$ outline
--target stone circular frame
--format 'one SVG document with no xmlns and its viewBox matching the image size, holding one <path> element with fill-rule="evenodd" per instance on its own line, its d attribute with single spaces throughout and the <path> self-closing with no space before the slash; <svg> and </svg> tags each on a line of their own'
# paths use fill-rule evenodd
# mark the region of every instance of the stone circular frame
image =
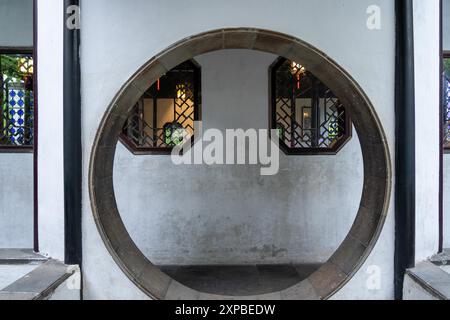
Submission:
<svg viewBox="0 0 450 320">
<path fill-rule="evenodd" d="M 284 299 L 289 300 L 320 299 L 328 299 L 346 284 L 362 266 L 377 242 L 387 214 L 391 191 L 391 166 L 388 145 L 383 129 L 374 109 L 366 95 L 348 73 L 323 53 L 305 42 L 290 36 L 266 30 L 241 28 L 216 30 L 190 37 L 177 43 L 150 60 L 131 77 L 115 97 L 105 113 L 95 138 L 91 155 L 89 173 L 89 187 L 92 210 L 100 234 L 107 248 L 115 261 L 132 282 L 153 299 L 169 300 L 180 299 L 186 300 L 231 299 Z M 162 75 L 180 63 L 201 54 L 224 49 L 249 49 L 272 53 L 301 63 L 331 89 L 347 108 L 358 134 L 362 149 L 364 165 L 364 188 L 359 210 L 354 223 L 347 237 L 327 263 L 307 279 L 292 287 L 279 292 L 249 297 L 232 297 L 207 294 L 190 289 L 167 276 L 149 261 L 134 243 L 124 225 L 117 207 L 113 184 L 113 167 L 116 147 L 122 127 L 131 109 L 146 90 Z"/>
</svg>

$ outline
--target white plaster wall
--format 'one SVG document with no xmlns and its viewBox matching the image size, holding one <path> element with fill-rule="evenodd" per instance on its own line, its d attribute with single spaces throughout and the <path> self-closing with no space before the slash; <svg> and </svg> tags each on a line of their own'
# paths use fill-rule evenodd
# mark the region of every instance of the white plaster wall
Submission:
<svg viewBox="0 0 450 320">
<path fill-rule="evenodd" d="M 40 251 L 56 259 L 64 260 L 64 203 L 63 180 L 63 134 L 63 105 L 63 2 L 59 0 L 38 1 L 38 45 L 39 69 L 38 73 L 39 109 L 38 185 L 39 233 Z"/>
<path fill-rule="evenodd" d="M 239 26 L 264 28 L 293 35 L 314 45 L 328 54 L 351 74 L 366 92 L 376 108 L 389 140 L 392 157 L 394 149 L 394 59 L 395 51 L 394 2 L 386 0 L 327 0 L 313 1 L 305 0 L 287 1 L 281 6 L 275 1 L 212 1 L 201 0 L 188 3 L 178 0 L 168 2 L 136 0 L 124 2 L 117 0 L 99 0 L 95 1 L 82 1 L 82 44 L 81 51 L 82 73 L 84 175 L 83 230 L 85 297 L 89 299 L 100 298 L 146 298 L 143 294 L 128 280 L 114 263 L 101 240 L 92 217 L 87 186 L 89 157 L 96 130 L 107 106 L 121 86 L 139 67 L 160 51 L 182 38 L 213 29 Z M 391 205 L 388 218 L 380 240 L 371 256 L 356 277 L 337 295 L 337 299 L 365 298 L 388 299 L 393 297 L 393 261 L 394 251 L 393 206 Z M 374 32 L 366 29 L 367 7 L 373 4 L 379 5 L 382 10 L 382 29 Z M 369 291 L 366 285 L 368 277 L 367 266 L 378 265 L 381 269 L 381 287 L 377 290 Z M 193 23 L 172 23 L 176 21 L 187 21 Z M 220 15 L 210 14 L 219 11 Z"/>
<path fill-rule="evenodd" d="M 439 244 L 439 124 L 439 115 L 440 105 L 439 94 L 440 90 L 439 73 L 440 64 L 439 59 L 440 53 L 439 10 L 439 0 L 432 0 L 428 1 L 414 0 L 414 7 L 415 84 L 416 112 L 416 261 L 420 262 L 437 253 Z M 437 124 L 430 127 L 430 123 Z"/>
<path fill-rule="evenodd" d="M 440 50 L 439 45 L 440 41 L 439 22 L 440 9 L 438 0 L 423 1 L 414 0 L 414 15 L 415 67 L 416 130 L 416 262 L 422 261 L 437 253 L 438 249 L 439 231 L 439 157 L 440 152 L 439 139 L 439 125 L 440 119 L 439 115 L 440 105 L 439 95 L 440 89 L 439 75 L 440 71 Z"/>
<path fill-rule="evenodd" d="M 0 185 L 0 248 L 33 248 L 33 154 L 0 154 L 0 181 L 3 181 Z"/>
<path fill-rule="evenodd" d="M 0 248 L 31 248 L 33 245 L 33 154 L 14 153 L 0 153 L 0 181 L 2 182 L 0 186 Z M 10 47 L 15 46 L 32 47 L 33 43 L 33 21 L 32 0 L 0 0 L 0 47 Z"/>
<path fill-rule="evenodd" d="M 443 190 L 444 198 L 443 196 L 444 206 L 444 248 L 450 248 L 450 155 L 445 153 L 444 158 L 444 185 Z"/>
<path fill-rule="evenodd" d="M 443 6 L 442 18 L 443 20 L 443 50 L 446 51 L 450 51 L 450 0 L 442 0 Z"/>
<path fill-rule="evenodd" d="M 0 0 L 0 47 L 33 47 L 33 0 Z"/>
<path fill-rule="evenodd" d="M 445 154 L 444 157 L 444 248 L 450 248 L 450 154 Z M 443 0 L 443 51 L 450 51 L 450 0 Z"/>
<path fill-rule="evenodd" d="M 135 156 L 122 145 L 118 146 L 114 173 L 116 197 L 121 215 L 133 239 L 152 262 L 164 265 L 252 264 L 291 263 L 325 263 L 344 240 L 352 225 L 359 207 L 363 181 L 363 169 L 361 148 L 356 134 L 337 156 L 289 157 L 281 154 L 280 172 L 275 176 L 261 177 L 259 166 L 205 166 L 173 165 L 170 156 Z M 194 58 L 202 67 L 202 109 L 203 129 L 215 128 L 223 132 L 227 129 L 267 129 L 269 121 L 269 84 L 268 69 L 278 56 L 247 50 L 223 50 Z"/>
</svg>

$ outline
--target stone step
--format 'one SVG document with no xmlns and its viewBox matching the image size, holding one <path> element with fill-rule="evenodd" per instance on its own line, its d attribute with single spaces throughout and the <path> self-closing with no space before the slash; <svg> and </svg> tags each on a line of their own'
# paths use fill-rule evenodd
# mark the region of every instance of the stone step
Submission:
<svg viewBox="0 0 450 320">
<path fill-rule="evenodd" d="M 9 265 L 13 264 L 13 265 L 41 263 L 47 261 L 48 258 L 36 253 L 31 249 L 0 249 L 0 265 Z"/>
<path fill-rule="evenodd" d="M 432 262 L 421 262 L 414 268 L 407 270 L 405 277 L 404 292 L 404 300 L 450 300 L 450 275 Z"/>
<path fill-rule="evenodd" d="M 57 299 L 78 300 L 80 296 L 80 283 L 79 268 L 76 266 L 69 266 L 55 260 L 47 260 L 41 264 L 35 269 L 7 287 L 0 291 L 0 300 L 38 300 Z M 60 298 L 54 298 L 55 293 L 58 293 Z"/>
</svg>

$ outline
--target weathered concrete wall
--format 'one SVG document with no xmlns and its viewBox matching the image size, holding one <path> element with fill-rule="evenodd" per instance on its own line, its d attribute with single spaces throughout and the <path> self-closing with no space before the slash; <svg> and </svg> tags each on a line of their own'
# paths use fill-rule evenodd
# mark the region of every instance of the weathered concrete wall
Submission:
<svg viewBox="0 0 450 320">
<path fill-rule="evenodd" d="M 416 262 L 422 261 L 437 253 L 438 249 L 439 231 L 439 165 L 440 149 L 439 142 L 440 130 L 439 122 L 440 98 L 439 100 L 440 86 L 439 76 L 440 70 L 440 50 L 439 45 L 440 41 L 439 22 L 440 9 L 438 0 L 427 1 L 415 0 L 414 4 L 415 78 L 416 126 Z"/>
<path fill-rule="evenodd" d="M 31 248 L 33 245 L 33 158 L 32 154 L 12 154 L 0 153 L 0 248 Z M 33 21 L 32 0 L 2 0 L 0 3 L 0 47 L 11 47 L 15 46 L 32 47 L 33 43 Z"/>
<path fill-rule="evenodd" d="M 355 132 L 355 137 L 335 156 L 314 156 L 306 157 L 281 155 L 280 172 L 275 176 L 261 177 L 259 166 L 205 166 L 173 165 L 170 156 L 135 156 L 120 143 L 116 156 L 114 173 L 116 197 L 121 215 L 133 239 L 152 262 L 165 265 L 192 264 L 219 264 L 324 263 L 340 245 L 349 231 L 357 213 L 362 192 L 363 170 L 361 148 Z M 227 129 L 267 129 L 269 122 L 269 85 L 268 69 L 278 56 L 246 50 L 225 50 L 195 57 L 202 68 L 202 107 L 203 129 L 215 128 L 223 132 Z"/>
<path fill-rule="evenodd" d="M 33 0 L 0 0 L 0 47 L 33 47 Z"/>
<path fill-rule="evenodd" d="M 308 42 L 325 52 L 347 70 L 363 88 L 375 106 L 389 140 L 392 158 L 394 149 L 394 56 L 395 52 L 394 3 L 388 0 L 370 1 L 353 0 L 289 1 L 282 6 L 273 1 L 238 1 L 216 2 L 200 0 L 190 7 L 181 1 L 166 2 L 137 0 L 131 2 L 98 0 L 94 1 L 82 1 L 83 20 L 81 58 L 82 56 L 83 142 L 84 173 L 83 234 L 85 298 L 146 298 L 143 294 L 129 281 L 114 263 L 101 240 L 95 226 L 90 208 L 87 181 L 89 158 L 93 140 L 102 116 L 107 106 L 122 85 L 139 67 L 153 56 L 173 43 L 191 35 L 218 28 L 241 26 L 262 28 L 290 34 Z M 380 240 L 370 258 L 353 280 L 336 295 L 336 299 L 361 298 L 390 299 L 393 295 L 393 253 L 394 241 L 393 206 L 391 205 L 388 218 Z M 380 5 L 382 14 L 382 30 L 371 31 L 366 27 L 367 7 L 373 4 Z M 367 280 L 371 274 L 367 273 L 368 267 L 373 265 L 380 266 L 380 288 L 367 288 Z M 186 17 L 197 23 L 183 23 L 182 29 L 176 21 L 186 21 Z M 211 15 L 210 12 L 220 12 L 220 15 Z M 383 63 L 369 63 L 376 60 Z"/>
<path fill-rule="evenodd" d="M 445 154 L 444 157 L 444 247 L 450 248 L 450 154 Z M 446 51 L 450 51 L 450 0 L 443 0 L 443 49 Z"/>
<path fill-rule="evenodd" d="M 444 158 L 444 248 L 450 248 L 450 155 L 445 153 Z"/>
<path fill-rule="evenodd" d="M 0 181 L 3 181 L 0 185 L 0 248 L 33 248 L 33 154 L 0 154 Z"/>
<path fill-rule="evenodd" d="M 443 50 L 446 51 L 450 51 L 450 0 L 442 0 L 443 4 L 443 10 L 442 14 L 443 24 Z"/>
</svg>

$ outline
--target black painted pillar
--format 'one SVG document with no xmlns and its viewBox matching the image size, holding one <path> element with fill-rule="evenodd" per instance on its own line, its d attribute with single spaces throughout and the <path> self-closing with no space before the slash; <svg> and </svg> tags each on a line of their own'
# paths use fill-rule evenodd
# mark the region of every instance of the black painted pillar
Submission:
<svg viewBox="0 0 450 320">
<path fill-rule="evenodd" d="M 396 105 L 395 109 L 396 121 L 396 161 L 395 220 L 395 298 L 399 300 L 403 298 L 403 286 L 405 270 L 415 266 L 415 180 L 415 96 L 414 73 L 414 40 L 413 17 L 413 0 L 396 0 Z"/>
<path fill-rule="evenodd" d="M 65 263 L 70 264 L 77 264 L 81 265 L 82 257 L 81 201 L 82 185 L 81 187 L 82 168 L 81 124 L 80 68 L 79 52 L 80 36 L 80 32 L 78 23 L 79 17 L 79 0 L 64 0 L 64 101 L 64 190 L 65 198 L 64 202 L 65 218 Z"/>
<path fill-rule="evenodd" d="M 440 33 L 440 45 L 439 49 L 440 61 L 440 71 L 439 75 L 440 87 L 440 102 L 439 106 L 440 136 L 439 146 L 440 150 L 439 172 L 439 253 L 443 253 L 444 249 L 444 143 L 445 139 L 444 134 L 444 113 L 442 107 L 444 104 L 444 83 L 443 79 L 444 73 L 443 57 L 444 59 L 443 42 L 443 1 L 439 0 L 440 19 L 439 23 Z"/>
</svg>

